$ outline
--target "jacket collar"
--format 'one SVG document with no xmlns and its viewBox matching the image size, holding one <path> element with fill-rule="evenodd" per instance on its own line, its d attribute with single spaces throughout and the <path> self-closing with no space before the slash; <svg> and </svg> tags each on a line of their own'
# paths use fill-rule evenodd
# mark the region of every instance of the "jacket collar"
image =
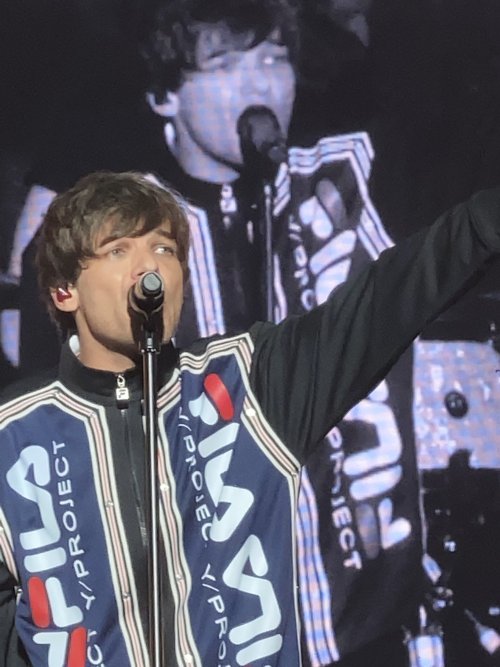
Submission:
<svg viewBox="0 0 500 667">
<path fill-rule="evenodd" d="M 121 373 L 93 369 L 83 365 L 78 358 L 78 337 L 74 334 L 62 346 L 59 368 L 59 377 L 68 388 L 76 393 L 105 404 L 116 404 L 116 390 L 120 383 L 125 385 L 129 392 L 130 400 L 141 400 L 143 392 L 143 378 L 142 365 L 135 366 Z M 157 374 L 159 387 L 163 385 L 169 378 L 177 362 L 178 352 L 170 342 L 162 347 L 158 360 L 158 370 Z"/>
</svg>

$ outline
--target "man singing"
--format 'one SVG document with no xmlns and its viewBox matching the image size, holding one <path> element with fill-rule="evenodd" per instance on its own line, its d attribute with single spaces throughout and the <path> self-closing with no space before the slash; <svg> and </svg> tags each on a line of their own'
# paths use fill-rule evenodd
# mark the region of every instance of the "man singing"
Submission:
<svg viewBox="0 0 500 667">
<path fill-rule="evenodd" d="M 265 240 L 261 174 L 243 157 L 238 130 L 242 117 L 255 107 L 267 112 L 254 118 L 257 132 L 283 144 L 286 140 L 300 76 L 297 61 L 300 56 L 300 20 L 294 0 L 171 0 L 159 3 L 142 50 L 150 74 L 147 99 L 155 114 L 165 122 L 153 149 L 140 161 L 131 149 L 129 160 L 118 165 L 110 147 L 96 146 L 91 129 L 84 147 L 60 150 L 54 146 L 34 171 L 34 183 L 20 219 L 11 272 L 18 273 L 23 236 L 39 227 L 43 213 L 56 193 L 69 187 L 88 170 L 141 171 L 152 173 L 182 193 L 189 203 L 191 240 L 189 260 L 190 276 L 175 340 L 184 347 L 196 338 L 248 329 L 254 321 L 298 315 L 323 302 L 333 289 L 392 244 L 371 201 L 367 186 L 373 153 L 368 136 L 362 132 L 322 138 L 314 122 L 306 130 L 316 143 L 306 148 L 293 146 L 281 152 L 281 164 L 272 163 L 273 178 L 272 257 L 264 257 Z M 397 632 L 396 647 L 401 652 L 400 628 L 417 609 L 421 591 L 421 519 L 416 501 L 418 490 L 412 421 L 411 354 L 406 354 L 383 381 L 381 387 L 343 420 L 308 460 L 302 474 L 297 520 L 302 628 L 313 665 L 327 665 L 367 644 L 371 662 L 374 658 L 369 642 L 381 640 L 386 648 L 388 632 Z M 20 373 L 55 365 L 59 352 L 59 338 L 37 298 L 33 240 L 22 257 Z M 382 540 L 383 525 L 377 509 L 381 502 L 391 504 L 391 515 L 406 522 L 409 530 L 399 532 L 397 541 Z M 399 471 L 389 484 L 373 483 L 361 500 L 352 496 L 360 477 L 388 480 L 379 463 L 382 450 L 392 452 L 388 465 Z M 342 460 L 365 450 L 364 466 L 357 465 L 354 477 L 344 473 Z M 362 598 L 365 609 L 352 614 L 351 597 Z M 276 121 L 274 135 L 266 134 L 271 113 Z M 383 599 L 377 614 L 371 614 L 374 600 Z M 13 326 L 5 326 L 5 340 L 12 339 Z M 124 137 L 124 144 L 135 145 L 134 133 Z M 324 70 L 336 67 L 329 59 Z M 360 631 L 359 616 L 366 618 Z"/>
<path fill-rule="evenodd" d="M 188 251 L 188 224 L 184 204 L 176 195 L 135 174 L 98 173 L 85 177 L 51 203 L 42 226 L 37 261 L 41 288 L 51 312 L 64 328 L 76 331 L 63 348 L 58 370 L 9 391 L 0 413 L 1 654 L 4 665 L 148 665 L 145 636 L 148 600 L 145 576 L 148 540 L 144 525 L 144 481 L 141 373 L 135 318 L 129 307 L 129 292 L 147 271 L 159 274 L 164 282 L 163 337 L 158 383 L 160 515 L 166 665 L 207 666 L 220 664 L 287 667 L 301 664 L 294 536 L 300 464 L 309 452 L 360 398 L 368 393 L 427 322 L 439 313 L 500 249 L 500 191 L 483 192 L 439 219 L 433 226 L 392 249 L 335 290 L 325 303 L 304 315 L 277 324 L 257 323 L 243 334 L 201 340 L 180 351 L 171 342 L 180 315 Z"/>
</svg>

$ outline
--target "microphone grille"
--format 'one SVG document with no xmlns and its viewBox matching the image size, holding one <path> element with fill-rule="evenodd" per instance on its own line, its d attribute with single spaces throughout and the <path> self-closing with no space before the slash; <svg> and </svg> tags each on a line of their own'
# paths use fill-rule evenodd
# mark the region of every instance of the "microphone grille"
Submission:
<svg viewBox="0 0 500 667">
<path fill-rule="evenodd" d="M 149 296 L 153 297 L 157 296 L 161 293 L 163 289 L 163 285 L 161 277 L 157 273 L 153 272 L 149 272 L 144 275 L 141 282 L 143 292 L 145 296 Z"/>
</svg>

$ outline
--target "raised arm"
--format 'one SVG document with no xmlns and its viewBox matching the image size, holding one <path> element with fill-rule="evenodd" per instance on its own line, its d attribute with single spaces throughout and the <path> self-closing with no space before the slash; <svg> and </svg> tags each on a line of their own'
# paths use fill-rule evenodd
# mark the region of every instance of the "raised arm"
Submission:
<svg viewBox="0 0 500 667">
<path fill-rule="evenodd" d="M 433 319 L 477 279 L 488 262 L 500 253 L 500 189 L 482 192 L 443 215 L 432 225 L 383 253 L 360 273 L 337 288 L 323 305 L 303 316 L 290 318 L 279 325 L 259 324 L 252 330 L 257 344 L 252 373 L 252 385 L 268 419 L 282 439 L 301 459 L 353 405 L 366 395 L 385 375 L 394 362 L 428 322 Z"/>
</svg>

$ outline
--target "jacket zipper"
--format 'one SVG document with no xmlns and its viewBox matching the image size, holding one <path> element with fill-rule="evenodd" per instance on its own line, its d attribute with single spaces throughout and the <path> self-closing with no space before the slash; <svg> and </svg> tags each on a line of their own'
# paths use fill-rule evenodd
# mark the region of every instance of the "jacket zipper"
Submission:
<svg viewBox="0 0 500 667">
<path fill-rule="evenodd" d="M 143 546 L 146 549 L 148 545 L 148 540 L 143 503 L 140 491 L 141 487 L 138 478 L 133 456 L 129 422 L 129 403 L 130 395 L 125 378 L 121 373 L 116 376 L 116 384 L 115 393 L 117 404 L 121 414 L 124 431 L 125 444 L 130 468 L 137 515 Z"/>
</svg>

